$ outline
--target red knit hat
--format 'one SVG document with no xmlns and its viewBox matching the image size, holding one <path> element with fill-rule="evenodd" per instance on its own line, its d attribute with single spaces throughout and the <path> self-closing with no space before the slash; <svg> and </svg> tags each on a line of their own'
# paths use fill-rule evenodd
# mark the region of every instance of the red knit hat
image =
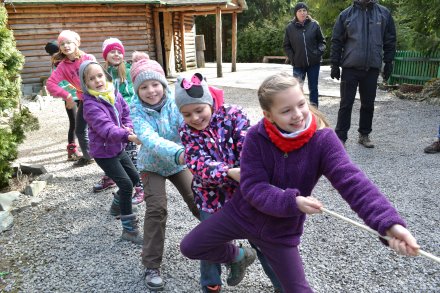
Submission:
<svg viewBox="0 0 440 293">
<path fill-rule="evenodd" d="M 119 39 L 115 38 L 107 38 L 103 43 L 102 49 L 103 51 L 103 56 L 104 60 L 106 60 L 108 53 L 113 50 L 119 50 L 123 56 L 125 55 L 125 51 L 124 47 Z"/>
</svg>

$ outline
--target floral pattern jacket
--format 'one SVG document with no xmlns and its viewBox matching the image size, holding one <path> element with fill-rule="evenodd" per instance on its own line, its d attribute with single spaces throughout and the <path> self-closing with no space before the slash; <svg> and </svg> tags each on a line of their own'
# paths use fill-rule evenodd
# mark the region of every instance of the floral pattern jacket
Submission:
<svg viewBox="0 0 440 293">
<path fill-rule="evenodd" d="M 182 142 L 185 148 L 185 154 L 186 164 L 194 176 L 192 185 L 196 203 L 199 209 L 209 213 L 213 213 L 222 208 L 226 202 L 230 199 L 239 185 L 239 183 L 227 176 L 228 169 L 240 166 L 240 156 L 244 140 L 247 130 L 250 126 L 250 121 L 240 107 L 230 105 L 225 105 L 219 107 L 212 115 L 209 126 L 203 130 L 197 130 L 185 124 L 180 127 L 179 132 Z"/>
</svg>

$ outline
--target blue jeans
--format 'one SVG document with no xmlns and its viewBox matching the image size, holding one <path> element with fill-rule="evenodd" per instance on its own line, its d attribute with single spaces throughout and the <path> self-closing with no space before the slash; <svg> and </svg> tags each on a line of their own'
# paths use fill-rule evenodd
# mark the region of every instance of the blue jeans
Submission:
<svg viewBox="0 0 440 293">
<path fill-rule="evenodd" d="M 214 285 L 221 285 L 221 264 L 200 260 L 201 286 Z M 249 242 L 252 247 L 257 251 L 257 256 L 262 266 L 264 271 L 270 280 L 274 288 L 280 289 L 282 293 L 281 285 L 276 276 L 273 270 L 265 257 L 262 253 L 257 246 L 250 242 Z M 212 216 L 212 214 L 202 211 L 200 211 L 200 217 L 201 221 L 205 220 Z"/>
<path fill-rule="evenodd" d="M 202 287 L 210 285 L 222 285 L 221 276 L 221 264 L 201 260 L 200 263 L 200 271 L 201 275 L 200 282 Z M 209 213 L 201 210 L 200 211 L 200 220 L 203 221 L 207 219 L 213 215 Z"/>
<path fill-rule="evenodd" d="M 439 142 L 440 140 L 440 126 L 439 124 L 438 136 Z"/>
<path fill-rule="evenodd" d="M 293 69 L 293 76 L 297 78 L 303 83 L 307 74 L 308 81 L 309 95 L 309 97 L 310 103 L 318 107 L 318 95 L 319 97 L 318 88 L 318 83 L 320 67 L 320 64 L 316 64 L 305 68 L 295 67 Z"/>
</svg>

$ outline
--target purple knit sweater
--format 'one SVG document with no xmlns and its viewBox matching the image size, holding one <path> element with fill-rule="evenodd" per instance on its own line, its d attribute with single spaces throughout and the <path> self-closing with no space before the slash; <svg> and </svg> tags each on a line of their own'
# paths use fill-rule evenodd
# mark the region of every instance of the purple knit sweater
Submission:
<svg viewBox="0 0 440 293">
<path fill-rule="evenodd" d="M 317 131 L 310 141 L 301 148 L 285 154 L 272 143 L 267 135 L 262 120 L 258 124 L 250 128 L 245 139 L 241 160 L 241 168 L 240 191 L 236 192 L 231 201 L 222 209 L 237 221 L 245 231 L 267 241 L 281 243 L 288 245 L 299 245 L 306 215 L 297 208 L 295 197 L 300 195 L 305 196 L 310 196 L 320 177 L 324 175 L 338 191 L 349 205 L 368 226 L 383 235 L 394 224 L 406 225 L 395 209 L 387 199 L 367 177 L 350 159 L 338 138 L 332 129 L 326 128 Z"/>
</svg>

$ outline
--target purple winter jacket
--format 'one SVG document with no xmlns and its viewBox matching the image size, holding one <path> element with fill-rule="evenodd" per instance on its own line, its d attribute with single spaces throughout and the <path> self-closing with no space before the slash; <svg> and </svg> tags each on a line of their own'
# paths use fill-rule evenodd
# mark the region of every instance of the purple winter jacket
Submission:
<svg viewBox="0 0 440 293">
<path fill-rule="evenodd" d="M 222 211 L 227 213 L 249 233 L 263 240 L 295 246 L 299 244 L 306 215 L 297 208 L 295 196 L 310 196 L 320 177 L 324 175 L 350 206 L 367 225 L 383 235 L 394 224 L 406 225 L 389 201 L 367 177 L 350 159 L 340 141 L 333 130 L 329 128 L 317 130 L 309 142 L 299 149 L 285 154 L 269 140 L 262 121 L 250 128 L 246 136 L 241 156 L 241 168 L 240 189 L 232 198 Z"/>
<path fill-rule="evenodd" d="M 128 140 L 129 132 L 122 128 L 122 126 L 133 128 L 132 122 L 129 115 L 129 107 L 125 101 L 119 93 L 115 93 L 116 97 L 114 107 L 108 102 L 84 92 L 83 97 L 83 116 L 88 125 L 89 147 L 89 153 L 94 158 L 111 158 L 116 156 L 124 150 Z"/>
</svg>

